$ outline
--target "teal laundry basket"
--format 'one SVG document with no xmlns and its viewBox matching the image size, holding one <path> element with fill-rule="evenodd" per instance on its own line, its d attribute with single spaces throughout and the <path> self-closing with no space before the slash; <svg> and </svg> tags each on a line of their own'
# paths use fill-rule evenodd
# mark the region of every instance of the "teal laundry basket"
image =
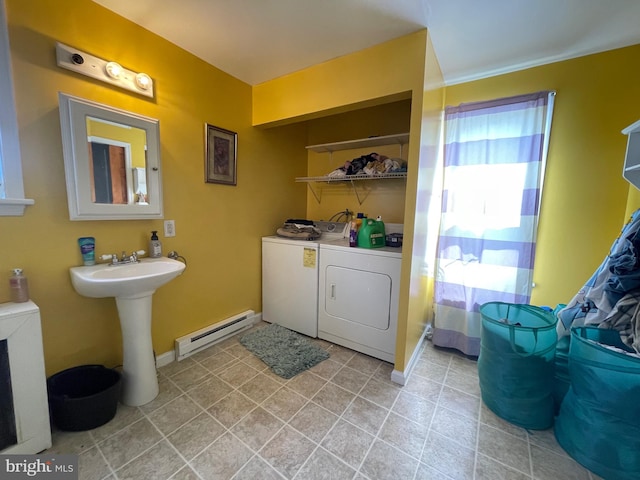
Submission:
<svg viewBox="0 0 640 480">
<path fill-rule="evenodd" d="M 570 341 L 570 335 L 559 338 L 557 343 L 555 353 L 555 366 L 553 392 L 554 400 L 554 415 L 558 414 L 563 399 L 569 388 L 570 382 L 568 364 L 568 360 Z M 558 319 L 558 312 L 565 308 L 566 304 L 558 304 L 553 311 L 554 317 Z"/>
<path fill-rule="evenodd" d="M 541 430 L 549 428 L 553 425 L 554 415 L 554 398 L 553 394 L 555 359 L 555 349 L 557 341 L 556 319 L 553 313 L 534 306 L 499 302 L 490 302 L 482 305 L 480 311 L 482 319 L 481 332 L 481 347 L 478 363 L 478 370 L 482 399 L 486 406 L 500 417 L 514 424 L 528 429 Z"/>
<path fill-rule="evenodd" d="M 623 352 L 635 353 L 623 344 L 617 331 L 601 329 L 594 327 L 573 327 L 569 352 L 569 365 L 570 387 L 562 402 L 555 424 L 555 435 L 559 443 L 572 458 L 596 474 L 608 480 L 640 479 L 640 358 Z M 610 349 L 604 345 L 616 347 L 618 351 Z"/>
<path fill-rule="evenodd" d="M 568 360 L 570 343 L 570 336 L 564 336 L 558 340 L 555 353 L 555 367 L 553 391 L 554 401 L 554 413 L 557 415 L 560 409 L 561 404 L 569 389 L 570 383 Z"/>
</svg>

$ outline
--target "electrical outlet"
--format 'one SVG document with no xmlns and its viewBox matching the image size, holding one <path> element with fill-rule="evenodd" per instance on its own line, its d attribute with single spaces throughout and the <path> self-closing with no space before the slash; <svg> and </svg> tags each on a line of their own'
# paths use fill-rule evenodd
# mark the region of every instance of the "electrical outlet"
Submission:
<svg viewBox="0 0 640 480">
<path fill-rule="evenodd" d="M 176 236 L 175 225 L 175 221 L 173 220 L 165 220 L 164 223 L 164 236 L 167 237 L 174 237 Z"/>
</svg>

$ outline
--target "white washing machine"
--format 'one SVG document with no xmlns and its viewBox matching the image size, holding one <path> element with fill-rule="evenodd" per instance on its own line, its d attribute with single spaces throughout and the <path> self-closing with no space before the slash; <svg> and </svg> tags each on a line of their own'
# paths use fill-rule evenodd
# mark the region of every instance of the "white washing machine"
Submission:
<svg viewBox="0 0 640 480">
<path fill-rule="evenodd" d="M 271 323 L 276 323 L 290 329 L 314 338 L 318 336 L 317 328 L 319 242 L 292 239 L 276 236 L 262 237 L 262 319 Z M 344 237 L 347 224 L 338 222 L 314 222 L 321 231 L 321 241 L 333 241 Z"/>
<path fill-rule="evenodd" d="M 318 242 L 287 239 L 280 237 L 274 236 L 262 238 L 262 319 L 271 323 L 277 323 L 287 328 L 312 337 L 317 337 L 317 310 L 316 306 L 318 290 L 318 256 L 319 248 Z"/>
<path fill-rule="evenodd" d="M 349 247 L 347 240 L 336 242 L 321 242 L 319 254 L 318 327 L 318 337 L 391 363 L 395 362 L 395 348 L 398 312 L 401 260 L 401 249 L 392 247 L 369 249 Z"/>
</svg>

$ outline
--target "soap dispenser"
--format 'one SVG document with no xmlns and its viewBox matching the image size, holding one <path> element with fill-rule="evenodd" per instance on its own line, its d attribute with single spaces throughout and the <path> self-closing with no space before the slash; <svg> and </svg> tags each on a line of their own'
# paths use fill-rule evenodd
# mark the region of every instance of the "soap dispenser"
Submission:
<svg viewBox="0 0 640 480">
<path fill-rule="evenodd" d="M 23 275 L 23 271 L 19 267 L 12 270 L 12 275 L 9 280 L 11 297 L 11 302 L 18 303 L 27 302 L 29 299 L 28 287 L 27 278 Z"/>
<path fill-rule="evenodd" d="M 149 244 L 149 256 L 152 258 L 158 258 L 162 256 L 162 246 L 160 241 L 157 235 L 157 231 L 152 231 L 151 238 Z"/>
</svg>

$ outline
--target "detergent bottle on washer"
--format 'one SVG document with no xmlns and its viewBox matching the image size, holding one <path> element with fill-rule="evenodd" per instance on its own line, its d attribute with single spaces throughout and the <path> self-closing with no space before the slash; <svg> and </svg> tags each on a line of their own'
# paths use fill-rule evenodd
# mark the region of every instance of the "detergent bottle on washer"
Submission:
<svg viewBox="0 0 640 480">
<path fill-rule="evenodd" d="M 363 219 L 362 225 L 358 232 L 357 243 L 358 247 L 365 248 L 379 248 L 385 246 L 385 233 L 384 224 L 379 216 L 377 220 L 367 218 Z"/>
</svg>

